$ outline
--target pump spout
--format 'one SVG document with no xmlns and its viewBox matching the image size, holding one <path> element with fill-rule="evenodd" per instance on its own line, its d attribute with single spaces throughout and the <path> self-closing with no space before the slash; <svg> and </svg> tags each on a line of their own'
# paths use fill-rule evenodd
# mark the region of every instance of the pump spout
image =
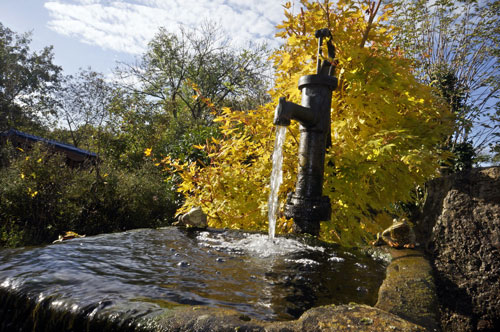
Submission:
<svg viewBox="0 0 500 332">
<path fill-rule="evenodd" d="M 281 97 L 279 100 L 278 106 L 276 107 L 273 121 L 274 125 L 287 126 L 291 125 L 291 120 L 299 121 L 302 125 L 307 126 L 313 126 L 317 122 L 318 118 L 316 115 L 317 113 L 311 111 L 310 107 L 306 107 L 287 101 L 285 97 Z"/>
</svg>

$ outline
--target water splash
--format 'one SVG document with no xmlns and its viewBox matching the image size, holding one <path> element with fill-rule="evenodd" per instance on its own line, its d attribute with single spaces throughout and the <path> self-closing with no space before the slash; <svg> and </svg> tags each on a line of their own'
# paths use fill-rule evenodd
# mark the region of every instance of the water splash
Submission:
<svg viewBox="0 0 500 332">
<path fill-rule="evenodd" d="M 295 239 L 280 237 L 275 238 L 274 241 L 270 241 L 269 238 L 262 234 L 248 234 L 240 239 L 231 238 L 229 241 L 226 234 L 213 234 L 209 232 L 202 232 L 197 236 L 197 240 L 200 245 L 213 248 L 217 250 L 227 251 L 237 255 L 250 255 L 253 257 L 265 258 L 272 257 L 278 257 L 303 253 L 308 252 L 325 252 L 324 247 L 318 246 L 312 246 Z"/>
<path fill-rule="evenodd" d="M 283 157 L 282 150 L 283 144 L 285 140 L 286 134 L 286 126 L 276 126 L 276 135 L 274 148 L 272 160 L 273 164 L 270 182 L 270 188 L 271 188 L 268 201 L 268 209 L 269 237 L 273 241 L 275 236 L 275 231 L 277 212 L 279 206 L 278 197 L 279 188 L 282 182 L 282 165 Z"/>
</svg>

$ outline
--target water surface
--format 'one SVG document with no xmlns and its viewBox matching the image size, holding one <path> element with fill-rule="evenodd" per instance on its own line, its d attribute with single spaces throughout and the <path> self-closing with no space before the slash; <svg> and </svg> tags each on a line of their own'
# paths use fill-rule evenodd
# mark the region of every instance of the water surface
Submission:
<svg viewBox="0 0 500 332">
<path fill-rule="evenodd" d="M 4 249 L 0 251 L 0 285 L 6 290 L 18 292 L 38 301 L 51 300 L 51 306 L 77 312 L 83 310 L 91 315 L 104 311 L 135 317 L 153 313 L 177 305 L 203 305 L 232 308 L 257 319 L 270 320 L 286 320 L 295 318 L 313 306 L 354 302 L 372 305 L 376 302 L 377 292 L 385 274 L 385 262 L 375 260 L 364 253 L 318 242 L 312 239 L 302 238 L 290 239 L 279 237 L 270 242 L 267 235 L 228 231 L 190 231 L 170 227 L 161 229 L 143 229 L 70 240 L 62 243 L 32 248 Z"/>
</svg>

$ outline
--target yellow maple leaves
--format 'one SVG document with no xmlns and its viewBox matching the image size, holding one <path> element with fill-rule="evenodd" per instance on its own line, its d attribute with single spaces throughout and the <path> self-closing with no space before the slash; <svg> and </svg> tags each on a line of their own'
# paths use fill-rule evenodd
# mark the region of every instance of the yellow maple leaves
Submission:
<svg viewBox="0 0 500 332">
<path fill-rule="evenodd" d="M 210 226 L 265 230 L 267 226 L 267 200 L 274 136 L 273 111 L 279 97 L 284 96 L 296 103 L 300 103 L 301 94 L 297 87 L 298 78 L 314 73 L 317 42 L 313 35 L 316 30 L 327 27 L 331 30 L 337 53 L 335 61 L 339 87 L 333 94 L 331 119 L 333 146 L 327 151 L 324 194 L 330 196 L 333 213 L 332 220 L 322 224 L 322 235 L 324 239 L 350 244 L 366 241 L 390 218 L 373 215 L 374 211 L 390 211 L 395 202 L 411 200 L 410 190 L 436 174 L 440 157 L 439 144 L 450 130 L 452 121 L 449 110 L 437 99 L 431 88 L 416 81 L 412 74 L 411 63 L 390 47 L 393 32 L 391 26 L 382 24 L 391 14 L 390 6 L 386 6 L 379 19 L 371 23 L 354 1 L 341 0 L 337 2 L 301 0 L 299 13 L 294 13 L 291 4 L 285 4 L 285 18 L 277 35 L 285 43 L 270 57 L 276 69 L 275 84 L 270 92 L 273 102 L 251 111 L 243 112 L 226 108 L 217 111 L 215 121 L 220 127 L 222 137 L 194 147 L 203 150 L 211 157 L 208 166 L 200 163 L 182 164 L 168 159 L 164 163 L 182 179 L 179 191 L 185 195 L 186 201 L 180 212 L 189 210 L 192 206 L 199 205 L 208 213 Z M 283 205 L 287 192 L 293 191 L 297 167 L 298 126 L 292 122 L 284 145 L 283 182 L 279 195 Z M 291 223 L 282 217 L 278 221 L 278 232 L 289 232 Z M 364 48 L 360 44 L 369 27 L 369 32 Z"/>
</svg>

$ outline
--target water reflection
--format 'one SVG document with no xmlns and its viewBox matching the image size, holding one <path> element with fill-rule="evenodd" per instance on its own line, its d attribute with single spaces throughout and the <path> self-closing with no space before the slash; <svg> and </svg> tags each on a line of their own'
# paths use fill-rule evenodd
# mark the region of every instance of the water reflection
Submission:
<svg viewBox="0 0 500 332">
<path fill-rule="evenodd" d="M 187 231 L 171 227 L 157 230 L 145 229 L 71 240 L 63 243 L 41 247 L 4 250 L 0 251 L 0 287 L 18 291 L 39 301 L 51 299 L 51 305 L 65 308 L 72 311 L 85 310 L 91 315 L 105 311 L 139 316 L 178 305 L 189 304 L 230 307 L 255 318 L 269 320 L 283 320 L 295 318 L 310 307 L 327 304 L 353 302 L 374 304 L 379 286 L 384 276 L 385 263 L 374 260 L 361 252 L 351 251 L 331 245 L 320 245 L 311 239 L 298 239 L 276 238 L 274 242 L 269 241 L 267 235 L 220 231 L 202 232 Z"/>
</svg>

